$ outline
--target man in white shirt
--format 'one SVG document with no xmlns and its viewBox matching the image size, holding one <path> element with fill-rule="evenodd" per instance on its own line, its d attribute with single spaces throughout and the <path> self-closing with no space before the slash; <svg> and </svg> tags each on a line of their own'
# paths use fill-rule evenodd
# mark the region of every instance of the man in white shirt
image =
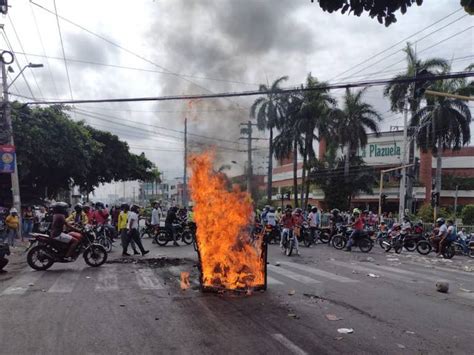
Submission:
<svg viewBox="0 0 474 355">
<path fill-rule="evenodd" d="M 308 216 L 310 231 L 311 240 L 313 240 L 315 244 L 316 243 L 319 236 L 318 229 L 320 225 L 320 215 L 318 212 L 318 210 L 316 206 L 312 207 L 311 211 Z"/>
<path fill-rule="evenodd" d="M 129 232 L 129 237 L 123 246 L 123 251 L 122 255 L 127 256 L 131 255 L 127 253 L 128 245 L 131 240 L 133 240 L 140 250 L 143 256 L 150 252 L 144 249 L 140 238 L 138 229 L 139 223 L 139 206 L 133 205 L 128 213 L 128 217 L 127 224 Z"/>
<path fill-rule="evenodd" d="M 158 203 L 156 201 L 153 206 L 153 209 L 151 215 L 151 225 L 156 228 L 157 227 L 158 227 L 160 223 L 161 213 L 161 208 L 160 208 Z"/>
</svg>

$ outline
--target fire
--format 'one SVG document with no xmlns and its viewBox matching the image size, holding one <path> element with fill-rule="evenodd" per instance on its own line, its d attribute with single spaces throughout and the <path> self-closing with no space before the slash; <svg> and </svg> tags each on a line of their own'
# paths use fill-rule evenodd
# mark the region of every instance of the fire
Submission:
<svg viewBox="0 0 474 355">
<path fill-rule="evenodd" d="M 200 258 L 202 277 L 201 283 L 204 287 L 221 289 L 240 290 L 248 290 L 257 287 L 262 287 L 265 283 L 265 262 L 262 251 L 263 241 L 260 237 L 253 241 L 250 236 L 250 228 L 252 216 L 252 206 L 250 196 L 236 187 L 230 191 L 226 189 L 224 176 L 214 172 L 212 166 L 214 153 L 208 152 L 191 157 L 190 164 L 192 171 L 192 176 L 190 182 L 191 195 L 194 202 L 194 218 L 197 225 L 197 240 Z"/>
<path fill-rule="evenodd" d="M 189 288 L 190 287 L 189 272 L 181 272 L 180 276 L 180 285 L 182 290 L 185 290 Z"/>
</svg>

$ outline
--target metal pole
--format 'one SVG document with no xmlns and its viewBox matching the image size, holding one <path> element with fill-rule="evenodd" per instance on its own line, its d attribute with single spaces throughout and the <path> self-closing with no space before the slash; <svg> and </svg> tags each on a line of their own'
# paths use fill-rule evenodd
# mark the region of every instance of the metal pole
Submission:
<svg viewBox="0 0 474 355">
<path fill-rule="evenodd" d="M 382 201 L 383 183 L 383 177 L 384 173 L 385 172 L 381 171 L 380 176 L 380 181 L 379 185 L 380 185 L 379 193 L 378 212 L 378 217 L 379 223 L 381 223 L 382 215 Z"/>
<path fill-rule="evenodd" d="M 184 125 L 184 164 L 183 185 L 183 205 L 184 207 L 188 207 L 187 186 L 187 118 L 185 118 Z"/>
<path fill-rule="evenodd" d="M 252 125 L 251 121 L 248 121 L 248 156 L 247 160 L 248 164 L 247 169 L 247 191 L 251 196 L 252 192 L 252 177 L 253 173 L 252 158 Z"/>
<path fill-rule="evenodd" d="M 14 146 L 13 127 L 11 118 L 11 114 L 10 105 L 8 99 L 8 89 L 7 78 L 6 65 L 2 61 L 2 73 L 3 95 L 3 104 L 4 114 L 10 138 L 8 143 Z M 12 197 L 13 207 L 17 209 L 21 227 L 22 223 L 21 205 L 20 190 L 18 172 L 17 159 L 15 159 L 14 166 L 14 171 L 11 175 L 11 183 Z M 21 228 L 20 226 L 19 231 L 21 237 Z"/>
<path fill-rule="evenodd" d="M 408 108 L 408 104 L 409 103 L 405 102 L 404 117 L 404 122 L 403 139 L 404 145 L 403 143 L 404 148 L 402 164 L 402 172 L 401 170 L 402 176 L 400 181 L 399 198 L 399 220 L 403 219 L 405 207 L 406 183 L 406 169 L 405 164 L 406 166 L 407 150 L 407 126 Z"/>
<path fill-rule="evenodd" d="M 459 185 L 456 185 L 455 195 L 454 206 L 454 222 L 456 223 L 457 210 L 458 200 L 458 195 Z"/>
</svg>

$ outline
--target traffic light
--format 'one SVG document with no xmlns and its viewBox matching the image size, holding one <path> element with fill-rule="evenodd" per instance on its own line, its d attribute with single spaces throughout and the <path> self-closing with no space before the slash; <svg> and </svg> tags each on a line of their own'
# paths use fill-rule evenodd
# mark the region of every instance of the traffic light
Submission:
<svg viewBox="0 0 474 355">
<path fill-rule="evenodd" d="M 431 195 L 431 205 L 433 208 L 439 206 L 440 193 L 438 192 L 432 192 Z"/>
</svg>

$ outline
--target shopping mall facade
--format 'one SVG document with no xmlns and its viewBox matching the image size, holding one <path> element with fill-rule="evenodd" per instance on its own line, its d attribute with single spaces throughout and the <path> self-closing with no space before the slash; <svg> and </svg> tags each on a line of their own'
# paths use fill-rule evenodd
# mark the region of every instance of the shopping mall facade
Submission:
<svg viewBox="0 0 474 355">
<path fill-rule="evenodd" d="M 455 182 L 460 180 L 465 181 L 469 179 L 474 179 L 474 147 L 465 147 L 455 152 L 449 151 L 443 152 L 442 165 L 443 186 L 440 196 L 440 206 L 461 206 L 474 203 L 474 189 L 464 189 L 462 184 L 456 189 Z M 359 155 L 367 165 L 373 167 L 379 177 L 379 171 L 400 166 L 404 158 L 405 150 L 403 136 L 403 131 L 382 132 L 379 136 L 373 134 L 369 135 L 367 146 L 359 151 Z M 419 167 L 413 179 L 412 204 L 414 210 L 426 202 L 431 202 L 432 185 L 434 180 L 436 167 L 436 159 L 429 153 L 424 153 L 415 147 L 412 155 L 419 160 Z M 276 162 L 273 172 L 273 186 L 274 194 L 273 199 L 277 200 L 288 191 L 292 192 L 293 182 L 293 163 L 291 159 Z M 399 171 L 393 171 L 385 177 L 383 193 L 385 199 L 384 210 L 397 212 L 399 203 Z M 354 206 L 364 206 L 372 210 L 377 211 L 379 194 L 378 187 L 374 187 L 374 194 L 368 194 L 362 193 L 355 196 L 351 201 Z M 322 190 L 311 187 L 309 199 L 310 203 L 324 208 L 324 194 Z M 327 144 L 323 141 L 319 143 L 318 157 L 324 156 Z M 302 161 L 298 161 L 298 184 L 301 184 L 302 168 Z"/>
</svg>

